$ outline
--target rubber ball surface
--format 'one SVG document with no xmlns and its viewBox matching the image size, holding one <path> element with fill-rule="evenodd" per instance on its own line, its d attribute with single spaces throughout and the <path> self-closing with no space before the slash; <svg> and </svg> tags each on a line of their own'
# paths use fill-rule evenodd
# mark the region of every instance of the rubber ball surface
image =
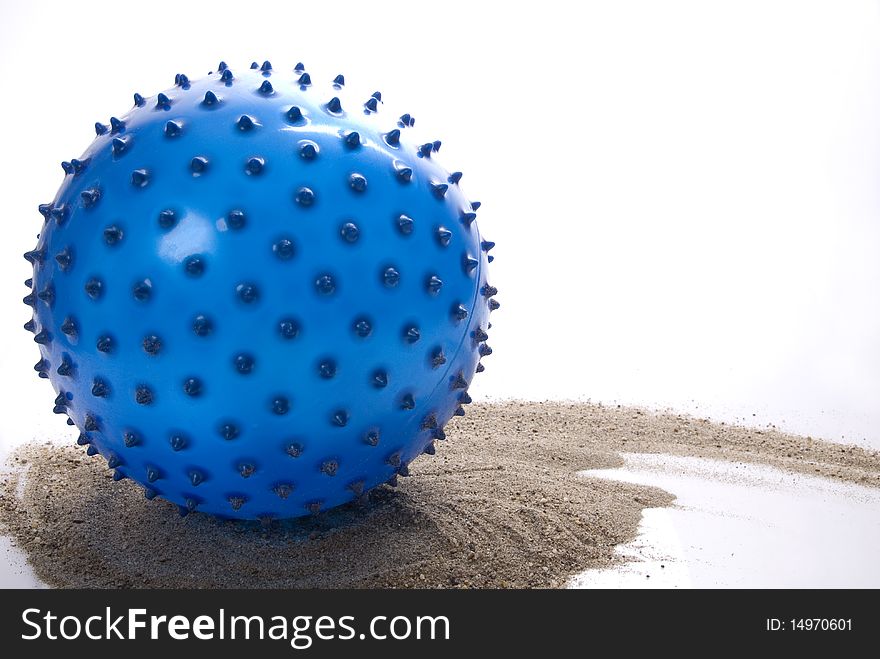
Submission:
<svg viewBox="0 0 880 659">
<path fill-rule="evenodd" d="M 32 332 L 42 355 L 34 370 L 55 388 L 54 410 L 80 429 L 79 443 L 105 458 L 116 479 L 130 478 L 143 485 L 147 498 L 159 496 L 178 504 L 182 513 L 194 510 L 236 518 L 290 518 L 336 506 L 407 473 L 407 464 L 422 453 L 432 454 L 446 422 L 470 401 L 467 388 L 490 349 L 485 343 L 496 290 L 486 280 L 489 243 L 481 239 L 475 219 L 479 203 L 469 201 L 458 184 L 462 174 L 443 169 L 436 160 L 441 143 L 413 140 L 412 116 L 385 116 L 381 93 L 358 99 L 346 94 L 344 79 L 314 81 L 301 65 L 281 71 L 267 63 L 233 71 L 224 64 L 200 81 L 178 74 L 173 88 L 150 98 L 135 94 L 135 106 L 124 116 L 96 126 L 97 137 L 81 157 L 62 164 L 66 176 L 53 202 L 39 206 L 44 220 L 36 248 L 25 255 L 35 271 L 25 301 L 35 312 L 25 328 Z"/>
</svg>

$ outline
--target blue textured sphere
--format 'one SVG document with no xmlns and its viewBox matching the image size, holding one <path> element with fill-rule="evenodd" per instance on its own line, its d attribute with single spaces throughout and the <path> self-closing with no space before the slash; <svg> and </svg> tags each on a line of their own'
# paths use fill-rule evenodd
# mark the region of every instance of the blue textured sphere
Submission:
<svg viewBox="0 0 880 659">
<path fill-rule="evenodd" d="M 336 506 L 409 472 L 406 465 L 444 438 L 443 425 L 470 401 L 467 389 L 485 354 L 489 311 L 498 306 L 486 278 L 489 243 L 481 240 L 474 217 L 479 203 L 469 201 L 459 187 L 460 173 L 450 173 L 435 161 L 441 143 L 411 140 L 413 117 L 385 117 L 381 93 L 363 99 L 346 96 L 342 75 L 327 84 L 311 79 L 301 66 L 280 72 L 267 63 L 233 71 L 224 64 L 201 81 L 179 74 L 172 89 L 149 98 L 137 94 L 130 113 L 96 126 L 97 138 L 81 157 L 62 164 L 66 176 L 53 202 L 39 206 L 44 222 L 36 248 L 25 255 L 35 270 L 25 302 L 35 310 L 27 325 L 42 353 L 35 370 L 50 380 L 57 394 L 54 410 L 80 429 L 79 443 L 106 459 L 116 478 L 131 478 L 142 485 L 148 498 L 160 496 L 188 510 L 241 518 L 288 518 Z"/>
</svg>

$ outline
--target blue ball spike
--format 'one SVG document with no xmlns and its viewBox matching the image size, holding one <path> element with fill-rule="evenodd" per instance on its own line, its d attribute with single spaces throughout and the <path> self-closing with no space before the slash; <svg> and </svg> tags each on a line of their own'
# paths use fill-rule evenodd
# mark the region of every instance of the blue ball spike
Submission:
<svg viewBox="0 0 880 659">
<path fill-rule="evenodd" d="M 255 176 L 261 174 L 265 166 L 265 159 L 258 157 L 252 157 L 247 160 L 245 168 L 247 174 Z"/>
<path fill-rule="evenodd" d="M 431 189 L 435 197 L 441 199 L 445 197 L 447 191 L 449 186 L 444 183 L 431 183 Z"/>
<path fill-rule="evenodd" d="M 57 253 L 55 259 L 61 272 L 66 272 L 71 267 L 73 258 L 69 247 L 65 247 Z"/>
<path fill-rule="evenodd" d="M 48 331 L 42 328 L 32 339 L 37 343 L 41 345 L 46 345 L 52 342 L 52 338 Z"/>
<path fill-rule="evenodd" d="M 405 215 L 402 214 L 397 217 L 396 221 L 398 232 L 405 236 L 412 234 L 414 227 L 414 223 L 413 219 Z"/>
<path fill-rule="evenodd" d="M 313 142 L 304 139 L 300 144 L 299 152 L 301 157 L 306 160 L 311 160 L 318 156 L 319 150 L 318 146 Z"/>
<path fill-rule="evenodd" d="M 61 331 L 66 335 L 75 338 L 77 335 L 77 328 L 76 321 L 72 317 L 68 317 L 64 319 L 61 325 Z"/>
<path fill-rule="evenodd" d="M 296 123 L 300 122 L 303 118 L 302 112 L 300 108 L 296 106 L 291 106 L 286 113 L 287 120 L 291 123 Z"/>
<path fill-rule="evenodd" d="M 37 373 L 40 378 L 48 378 L 48 370 L 50 366 L 49 361 L 42 359 L 35 364 L 33 368 Z"/>
<path fill-rule="evenodd" d="M 96 342 L 96 350 L 102 353 L 108 354 L 114 352 L 114 345 L 113 338 L 107 335 L 103 335 L 98 338 Z"/>
<path fill-rule="evenodd" d="M 24 253 L 23 257 L 30 263 L 36 265 L 42 265 L 46 255 L 45 247 L 41 249 L 35 249 Z"/>
<path fill-rule="evenodd" d="M 399 181 L 403 184 L 407 184 L 411 182 L 414 173 L 413 169 L 404 163 L 399 161 L 394 162 L 395 173 Z"/>
<path fill-rule="evenodd" d="M 139 169 L 132 171 L 130 179 L 133 186 L 140 188 L 144 187 L 148 184 L 150 179 L 149 172 L 145 169 Z"/>
<path fill-rule="evenodd" d="M 71 164 L 73 168 L 75 177 L 82 174 L 85 170 L 89 163 L 89 159 L 87 158 L 83 160 L 75 158 L 71 160 Z"/>
<path fill-rule="evenodd" d="M 236 123 L 239 130 L 243 131 L 247 131 L 251 130 L 257 125 L 251 116 L 245 114 L 240 116 Z"/>
<path fill-rule="evenodd" d="M 326 107 L 328 111 L 332 113 L 337 114 L 342 112 L 342 107 L 340 99 L 337 97 L 333 97 L 328 103 Z"/>
<path fill-rule="evenodd" d="M 452 232 L 446 228 L 441 226 L 436 229 L 436 237 L 437 241 L 442 247 L 446 247 L 450 244 L 452 237 Z"/>
<path fill-rule="evenodd" d="M 128 140 L 124 138 L 118 137 L 114 137 L 111 143 L 113 155 L 118 156 L 122 155 L 127 150 Z"/>
<path fill-rule="evenodd" d="M 177 73 L 174 87 L 149 98 L 136 93 L 132 110 L 95 127 L 97 137 L 80 158 L 63 162 L 65 180 L 54 202 L 38 207 L 44 221 L 36 248 L 24 254 L 34 270 L 24 302 L 34 308 L 26 325 L 42 355 L 33 370 L 54 385 L 54 410 L 80 429 L 78 443 L 105 458 L 115 480 L 130 478 L 143 486 L 146 499 L 165 497 L 184 514 L 195 512 L 266 521 L 319 513 L 409 475 L 412 459 L 435 453 L 435 441 L 445 439 L 444 425 L 471 402 L 468 387 L 492 349 L 486 344 L 489 312 L 499 307 L 486 273 L 492 243 L 481 238 L 476 221 L 477 202 L 470 202 L 460 189 L 461 173 L 444 170 L 437 156 L 441 142 L 408 139 L 415 120 L 409 113 L 381 126 L 379 91 L 366 99 L 346 90 L 342 74 L 332 79 L 333 95 L 317 95 L 302 64 L 279 74 L 267 60 L 235 76 L 224 61 L 203 80 Z"/>
<path fill-rule="evenodd" d="M 180 122 L 171 120 L 165 123 L 164 129 L 164 133 L 166 137 L 172 138 L 176 137 L 180 135 L 182 131 L 182 126 Z"/>
<path fill-rule="evenodd" d="M 68 207 L 63 204 L 56 206 L 52 207 L 49 212 L 50 217 L 55 220 L 58 225 L 60 226 L 66 222 L 68 215 Z"/>
<path fill-rule="evenodd" d="M 360 135 L 357 131 L 352 131 L 345 136 L 344 140 L 346 144 L 349 148 L 354 149 L 358 148 L 361 144 L 361 140 Z"/>
<path fill-rule="evenodd" d="M 55 298 L 55 294 L 54 285 L 50 281 L 44 289 L 40 291 L 37 295 L 38 299 L 41 300 L 51 307 L 53 305 Z"/>
</svg>

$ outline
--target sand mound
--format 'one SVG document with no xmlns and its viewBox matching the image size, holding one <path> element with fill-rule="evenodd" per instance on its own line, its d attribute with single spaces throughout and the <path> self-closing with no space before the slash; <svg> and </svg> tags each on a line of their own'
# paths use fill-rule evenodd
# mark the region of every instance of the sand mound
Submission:
<svg viewBox="0 0 880 659">
<path fill-rule="evenodd" d="M 467 416 L 451 425 L 434 458 L 419 459 L 397 489 L 384 487 L 371 493 L 365 501 L 308 518 L 270 525 L 215 520 L 197 513 L 181 518 L 170 503 L 144 500 L 142 490 L 130 481 L 113 482 L 102 458 L 88 458 L 80 448 L 27 444 L 12 457 L 14 469 L 0 485 L 0 525 L 26 553 L 39 578 L 60 587 L 204 587 L 208 588 L 403 587 L 561 587 L 577 572 L 612 562 L 614 546 L 634 537 L 642 507 L 667 505 L 673 497 L 657 489 L 579 477 L 578 470 L 620 465 L 619 450 L 656 451 L 754 461 L 875 485 L 880 484 L 880 457 L 874 452 L 770 432 L 714 424 L 690 418 L 584 404 L 516 403 L 470 405 Z"/>
</svg>

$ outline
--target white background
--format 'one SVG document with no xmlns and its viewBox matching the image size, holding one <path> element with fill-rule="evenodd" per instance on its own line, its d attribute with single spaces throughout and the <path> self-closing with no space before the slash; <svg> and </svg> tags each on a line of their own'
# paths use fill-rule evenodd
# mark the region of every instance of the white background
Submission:
<svg viewBox="0 0 880 659">
<path fill-rule="evenodd" d="M 875 2 L 736 1 L 728 2 L 343 2 L 0 2 L 0 149 L 2 327 L 0 331 L 0 444 L 63 436 L 66 426 L 50 413 L 52 391 L 30 368 L 39 356 L 30 336 L 21 329 L 29 311 L 19 303 L 30 268 L 20 254 L 33 246 L 40 222 L 36 204 L 50 200 L 63 177 L 59 161 L 78 156 L 94 136 L 92 125 L 129 109 L 133 91 L 148 95 L 171 86 L 177 71 L 197 78 L 225 59 L 234 69 L 268 57 L 279 70 L 303 61 L 313 76 L 331 78 L 338 73 L 382 92 L 386 101 L 402 104 L 443 141 L 442 162 L 465 173 L 462 186 L 484 204 L 478 221 L 484 236 L 498 242 L 492 278 L 504 308 L 495 314 L 487 372 L 473 386 L 475 397 L 575 398 L 666 407 L 755 424 L 774 423 L 802 433 L 880 445 L 880 10 Z"/>
</svg>

